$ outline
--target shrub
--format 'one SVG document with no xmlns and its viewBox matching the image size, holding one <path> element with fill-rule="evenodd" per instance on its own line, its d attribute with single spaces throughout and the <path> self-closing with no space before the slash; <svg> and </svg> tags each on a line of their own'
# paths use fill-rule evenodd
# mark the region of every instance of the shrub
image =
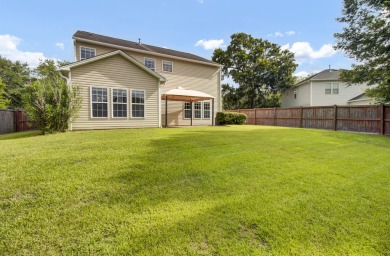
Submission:
<svg viewBox="0 0 390 256">
<path fill-rule="evenodd" d="M 41 130 L 43 134 L 47 133 L 62 132 L 67 130 L 70 122 L 73 120 L 80 108 L 81 98 L 77 93 L 77 89 L 70 90 L 70 89 L 65 80 L 57 75 L 35 81 L 31 86 L 26 87 L 22 97 L 23 99 L 24 108 L 30 120 L 37 125 L 37 127 Z"/>
<path fill-rule="evenodd" d="M 246 123 L 247 117 L 246 115 L 242 113 L 230 112 L 217 112 L 216 118 L 216 122 L 218 125 L 235 124 L 241 125 L 242 124 Z"/>
</svg>

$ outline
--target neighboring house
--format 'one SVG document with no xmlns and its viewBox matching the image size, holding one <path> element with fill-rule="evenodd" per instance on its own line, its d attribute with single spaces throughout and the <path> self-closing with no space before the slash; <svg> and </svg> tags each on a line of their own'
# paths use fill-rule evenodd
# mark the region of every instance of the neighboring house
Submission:
<svg viewBox="0 0 390 256">
<path fill-rule="evenodd" d="M 82 31 L 78 31 L 73 35 L 75 62 L 59 68 L 60 74 L 66 78 L 71 87 L 78 86 L 82 99 L 82 105 L 77 117 L 71 124 L 72 130 L 155 127 L 165 126 L 165 98 L 160 98 L 167 92 L 179 87 L 200 92 L 204 95 L 210 95 L 209 99 L 191 103 L 185 99 L 181 101 L 169 101 L 168 114 L 168 125 L 212 125 L 215 113 L 221 110 L 220 73 L 221 65 L 201 57 L 191 54 L 154 46 L 124 40 Z"/>
<path fill-rule="evenodd" d="M 299 82 L 290 89 L 282 94 L 282 107 L 317 106 L 340 105 L 366 105 L 373 104 L 376 102 L 371 98 L 367 97 L 364 92 L 367 87 L 366 85 L 354 85 L 348 86 L 340 80 L 340 71 L 333 69 L 326 69 Z"/>
</svg>

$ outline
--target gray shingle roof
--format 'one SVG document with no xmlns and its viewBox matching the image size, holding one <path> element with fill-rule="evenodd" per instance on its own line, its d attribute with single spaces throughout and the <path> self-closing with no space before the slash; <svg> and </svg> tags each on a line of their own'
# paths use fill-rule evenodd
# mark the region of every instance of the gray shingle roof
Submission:
<svg viewBox="0 0 390 256">
<path fill-rule="evenodd" d="M 335 69 L 326 69 L 307 78 L 297 83 L 296 86 L 297 86 L 304 83 L 308 81 L 323 80 L 339 80 L 340 78 L 340 71 Z"/>
<path fill-rule="evenodd" d="M 110 37 L 89 32 L 83 31 L 77 31 L 73 36 L 74 39 L 80 38 L 81 39 L 91 40 L 97 42 L 115 45 L 123 47 L 130 48 L 137 50 L 147 51 L 151 53 L 155 53 L 159 54 L 170 55 L 176 57 L 192 60 L 203 62 L 210 64 L 218 65 L 218 64 L 209 60 L 193 54 L 177 51 L 160 47 L 138 43 L 121 39 Z"/>
</svg>

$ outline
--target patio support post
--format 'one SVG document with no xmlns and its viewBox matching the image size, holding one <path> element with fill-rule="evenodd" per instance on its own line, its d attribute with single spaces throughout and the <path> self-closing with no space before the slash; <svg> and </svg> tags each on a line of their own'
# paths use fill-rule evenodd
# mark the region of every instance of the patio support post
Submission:
<svg viewBox="0 0 390 256">
<path fill-rule="evenodd" d="M 165 96 L 165 123 L 166 121 L 165 128 L 169 127 L 168 126 L 168 101 L 167 97 L 169 96 Z"/>
<path fill-rule="evenodd" d="M 212 98 L 212 113 L 211 118 L 212 116 L 212 126 L 214 126 L 215 119 L 214 116 L 214 98 Z"/>
<path fill-rule="evenodd" d="M 192 115 L 193 111 L 193 103 L 191 100 L 191 116 L 190 114 L 191 118 L 191 127 L 193 124 L 193 113 Z"/>
</svg>

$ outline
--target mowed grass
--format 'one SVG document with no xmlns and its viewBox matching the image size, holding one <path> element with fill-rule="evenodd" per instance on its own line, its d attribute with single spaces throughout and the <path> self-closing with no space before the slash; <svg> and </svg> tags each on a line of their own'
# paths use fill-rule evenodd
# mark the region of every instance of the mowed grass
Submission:
<svg viewBox="0 0 390 256">
<path fill-rule="evenodd" d="M 79 132 L 41 136 L 36 132 L 0 135 L 0 255 L 24 254 L 169 255 L 389 255 L 390 244 L 390 137 L 316 130 L 252 126 L 115 130 Z"/>
</svg>

